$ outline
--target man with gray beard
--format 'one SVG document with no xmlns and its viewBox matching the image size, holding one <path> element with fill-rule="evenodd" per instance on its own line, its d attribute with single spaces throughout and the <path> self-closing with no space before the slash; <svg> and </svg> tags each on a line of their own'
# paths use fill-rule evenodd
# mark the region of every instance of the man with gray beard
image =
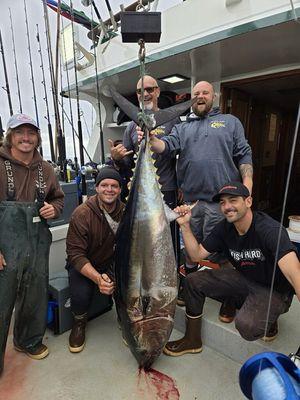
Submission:
<svg viewBox="0 0 300 400">
<path fill-rule="evenodd" d="M 165 156 L 158 154 L 153 154 L 154 164 L 157 169 L 157 173 L 165 203 L 172 209 L 177 206 L 177 188 L 176 165 L 176 153 Z M 134 167 L 133 154 L 138 151 L 138 136 L 136 123 L 132 121 L 125 130 L 123 138 L 123 143 L 114 146 L 113 141 L 109 139 L 112 160 L 113 159 L 116 167 L 121 174 L 124 170 L 129 171 Z M 151 113 L 159 110 L 158 101 L 160 93 L 160 89 L 157 82 L 153 77 L 146 75 L 143 80 L 144 92 L 144 105 L 145 113 Z M 181 122 L 178 117 L 152 130 L 151 134 L 159 138 L 165 137 L 170 134 L 173 127 Z M 178 229 L 175 222 L 171 222 L 171 229 L 172 237 L 175 253 L 178 253 L 179 240 L 178 237 Z M 137 83 L 136 92 L 141 109 L 142 93 L 141 89 L 142 83 L 141 78 Z"/>
</svg>

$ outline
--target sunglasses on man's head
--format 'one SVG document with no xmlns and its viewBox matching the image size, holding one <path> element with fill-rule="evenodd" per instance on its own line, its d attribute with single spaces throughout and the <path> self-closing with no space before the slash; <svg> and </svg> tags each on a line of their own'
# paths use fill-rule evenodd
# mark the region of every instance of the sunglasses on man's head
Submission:
<svg viewBox="0 0 300 400">
<path fill-rule="evenodd" d="M 155 87 L 146 87 L 145 86 L 144 91 L 146 91 L 150 94 L 154 92 L 154 90 L 158 88 L 158 86 L 153 86 Z M 142 90 L 141 88 L 138 88 L 136 91 L 137 94 L 141 94 Z"/>
</svg>

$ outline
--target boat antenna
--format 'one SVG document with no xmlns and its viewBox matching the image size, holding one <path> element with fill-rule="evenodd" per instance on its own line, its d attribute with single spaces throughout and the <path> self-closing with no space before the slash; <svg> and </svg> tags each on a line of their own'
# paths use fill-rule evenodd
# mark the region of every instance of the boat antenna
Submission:
<svg viewBox="0 0 300 400">
<path fill-rule="evenodd" d="M 39 31 L 39 27 L 36 23 L 37 32 L 36 36 L 38 44 L 38 51 L 40 55 L 40 65 L 42 72 L 42 83 L 44 91 L 44 99 L 46 106 L 46 111 L 47 115 L 46 117 L 48 125 L 48 134 L 50 146 L 51 159 L 54 164 L 55 162 L 55 153 L 54 149 L 53 140 L 52 127 L 50 119 L 49 107 L 47 91 L 46 87 L 45 74 L 44 68 L 43 57 L 41 47 Z"/>
<path fill-rule="evenodd" d="M 65 61 L 65 67 L 67 80 L 68 96 L 69 103 L 70 117 L 70 123 L 72 131 L 73 150 L 74 152 L 74 161 L 76 174 L 78 177 L 78 170 L 79 170 L 78 166 L 78 162 L 76 146 L 75 139 L 75 132 L 73 114 L 71 98 L 70 91 L 70 79 L 69 75 L 68 62 L 66 56 L 66 50 L 65 37 L 63 33 L 62 35 L 63 58 Z M 62 18 L 62 29 L 64 32 L 64 22 Z"/>
<path fill-rule="evenodd" d="M 27 9 L 26 4 L 26 0 L 24 0 L 24 10 L 25 16 L 26 32 L 28 48 L 29 62 L 31 77 L 32 86 L 33 96 L 35 111 L 36 120 L 38 127 L 39 125 L 39 120 L 37 104 L 37 100 L 36 93 L 34 76 L 32 58 L 31 50 L 31 46 L 29 34 L 28 22 Z M 39 149 L 41 156 L 43 156 L 43 151 L 42 146 L 41 144 Z"/>
<path fill-rule="evenodd" d="M 59 111 L 57 91 L 56 83 L 54 74 L 54 70 L 52 52 L 51 47 L 50 28 L 48 12 L 47 7 L 46 0 L 42 0 L 43 2 L 44 17 L 45 27 L 47 42 L 47 49 L 49 65 L 51 81 L 52 94 L 54 110 L 55 117 L 56 135 L 58 148 L 59 152 L 58 163 L 61 169 L 61 177 L 65 182 L 67 178 L 66 169 L 66 158 L 65 137 L 61 127 L 60 116 Z"/>
<path fill-rule="evenodd" d="M 94 45 L 93 48 L 94 55 L 95 71 L 96 88 L 97 100 L 97 104 L 99 120 L 99 133 L 100 139 L 101 159 L 101 163 L 103 164 L 105 163 L 104 142 L 104 135 L 103 131 L 101 113 L 100 92 L 99 86 L 98 67 L 96 49 L 96 45 Z M 93 21 L 93 9 L 91 6 L 91 14 L 92 18 L 91 18 Z"/>
<path fill-rule="evenodd" d="M 6 91 L 9 105 L 10 115 L 13 115 L 13 110 L 9 83 L 7 71 L 3 44 L 1 30 L 0 28 L 0 49 L 2 56 L 3 67 L 4 71 L 5 81 L 5 87 L 2 88 Z M 1 131 L 2 125 L 0 128 L 0 136 L 2 132 Z"/>
<path fill-rule="evenodd" d="M 72 39 L 73 45 L 73 57 L 74 71 L 75 81 L 76 93 L 77 115 L 78 123 L 79 147 L 80 163 L 82 168 L 84 165 L 83 139 L 82 132 L 81 115 L 79 101 L 79 96 L 78 81 L 76 63 L 76 51 L 75 46 L 74 23 L 74 15 L 73 4 L 71 0 L 70 0 L 71 18 Z M 84 174 L 81 174 L 81 184 L 82 200 L 83 204 L 86 201 L 87 197 L 86 179 Z"/>
<path fill-rule="evenodd" d="M 16 51 L 15 45 L 14 32 L 12 18 L 11 9 L 9 8 L 10 23 L 12 38 L 13 49 L 14 63 L 16 76 L 17 86 L 17 90 L 19 102 L 19 112 L 21 113 L 23 112 L 22 105 L 20 87 L 19 78 L 17 62 Z"/>
</svg>

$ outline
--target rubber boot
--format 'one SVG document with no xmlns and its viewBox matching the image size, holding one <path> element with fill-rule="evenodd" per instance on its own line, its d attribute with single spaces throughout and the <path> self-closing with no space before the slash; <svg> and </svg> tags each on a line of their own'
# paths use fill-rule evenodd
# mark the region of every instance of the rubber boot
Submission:
<svg viewBox="0 0 300 400">
<path fill-rule="evenodd" d="M 198 265 L 196 265 L 192 268 L 187 268 L 184 263 L 184 265 L 180 266 L 178 274 L 179 278 L 179 285 L 177 299 L 177 305 L 181 307 L 185 307 L 184 290 L 185 279 L 188 274 L 195 272 L 198 270 Z"/>
<path fill-rule="evenodd" d="M 85 345 L 85 332 L 87 321 L 87 313 L 80 315 L 74 315 L 74 319 L 72 329 L 69 338 L 69 348 L 70 352 L 75 353 L 81 352 L 83 349 Z"/>
<path fill-rule="evenodd" d="M 189 353 L 193 354 L 196 353 L 200 353 L 202 350 L 201 327 L 202 319 L 202 315 L 194 317 L 186 315 L 186 331 L 184 337 L 178 340 L 174 341 L 168 342 L 163 350 L 164 354 L 171 356 L 180 356 Z"/>
<path fill-rule="evenodd" d="M 235 300 L 232 298 L 228 298 L 224 300 L 220 308 L 219 313 L 219 320 L 224 323 L 230 323 L 234 320 L 236 313 L 236 307 Z"/>
</svg>

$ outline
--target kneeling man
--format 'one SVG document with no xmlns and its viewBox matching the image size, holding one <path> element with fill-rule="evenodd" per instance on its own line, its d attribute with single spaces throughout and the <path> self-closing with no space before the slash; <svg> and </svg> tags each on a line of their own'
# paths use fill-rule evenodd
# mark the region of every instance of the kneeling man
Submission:
<svg viewBox="0 0 300 400">
<path fill-rule="evenodd" d="M 177 220 L 181 227 L 186 250 L 193 260 L 206 259 L 211 253 L 223 251 L 236 269 L 230 269 L 208 270 L 188 275 L 185 287 L 186 319 L 187 323 L 185 335 L 182 339 L 167 343 L 164 350 L 166 355 L 177 356 L 187 353 L 198 353 L 202 351 L 201 328 L 201 318 L 206 297 L 217 299 L 230 296 L 235 298 L 239 310 L 235 318 L 235 325 L 240 334 L 245 340 L 252 341 L 261 338 L 267 341 L 272 341 L 277 336 L 278 328 L 277 320 L 280 315 L 288 311 L 294 294 L 300 299 L 300 266 L 295 247 L 290 240 L 284 227 L 279 223 L 264 213 L 251 211 L 252 199 L 247 188 L 239 182 L 231 182 L 220 189 L 218 193 L 213 197 L 213 201 L 219 202 L 221 210 L 225 218 L 217 224 L 208 237 L 199 245 L 192 233 L 189 222 L 191 216 L 191 212 L 188 206 L 182 206 L 175 209 L 181 215 Z M 274 272 L 274 284 L 269 311 L 268 305 L 273 274 Z"/>
</svg>

